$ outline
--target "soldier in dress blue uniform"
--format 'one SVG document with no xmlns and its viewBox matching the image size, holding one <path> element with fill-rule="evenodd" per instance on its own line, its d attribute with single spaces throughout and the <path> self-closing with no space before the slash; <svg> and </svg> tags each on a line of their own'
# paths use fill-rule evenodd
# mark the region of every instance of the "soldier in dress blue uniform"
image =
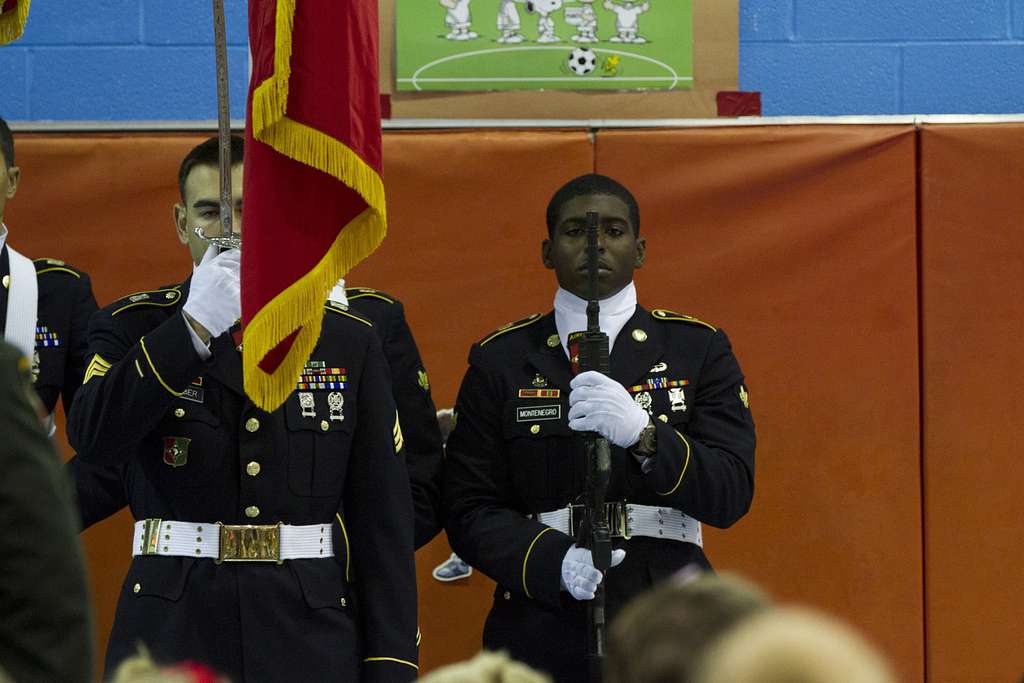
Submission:
<svg viewBox="0 0 1024 683">
<path fill-rule="evenodd" d="M 30 261 L 7 244 L 8 230 L 3 221 L 5 203 L 15 196 L 20 178 L 20 168 L 15 165 L 14 142 L 10 129 L 4 120 L 0 118 L 0 284 L 0 334 L 22 351 L 31 361 L 35 389 L 48 413 L 53 412 L 60 397 L 66 412 L 70 407 L 75 393 L 81 385 L 87 361 L 87 344 L 86 333 L 89 317 L 97 308 L 88 275 L 58 259 L 41 258 Z"/>
<path fill-rule="evenodd" d="M 342 279 L 329 295 L 329 300 L 340 306 L 346 306 L 371 322 L 380 340 L 392 376 L 392 392 L 399 414 L 400 424 L 405 440 L 405 458 L 409 473 L 415 513 L 415 548 L 419 549 L 435 537 L 441 529 L 440 510 L 440 484 L 443 459 L 443 442 L 436 415 L 437 411 L 431 396 L 429 378 L 411 330 L 406 320 L 402 303 L 390 294 L 367 287 L 348 287 Z"/>
<path fill-rule="evenodd" d="M 205 141 L 185 158 L 179 175 L 183 203 L 174 210 L 179 238 L 189 249 L 197 266 L 185 283 L 131 295 L 99 311 L 90 322 L 90 363 L 69 423 L 70 437 L 79 454 L 72 464 L 86 526 L 128 505 L 136 519 L 132 563 L 122 589 L 106 659 L 109 672 L 143 641 L 158 661 L 197 660 L 242 681 L 346 680 L 405 681 L 417 677 L 417 636 L 412 503 L 388 368 L 373 323 L 351 311 L 326 303 L 321 338 L 287 402 L 271 414 L 256 408 L 245 396 L 234 324 L 239 316 L 239 252 L 235 248 L 214 256 L 193 228 L 219 224 L 217 140 Z M 232 143 L 235 225 L 241 226 L 242 142 L 236 138 Z"/>
<path fill-rule="evenodd" d="M 497 581 L 494 603 L 483 630 L 484 647 L 509 651 L 513 656 L 564 681 L 587 681 L 585 604 L 603 579 L 610 619 L 633 596 L 688 564 L 710 567 L 702 548 L 701 523 L 728 528 L 748 511 L 753 495 L 755 434 L 742 373 L 724 331 L 695 318 L 663 309 L 648 310 L 638 305 L 632 272 L 644 262 L 646 244 L 639 236 L 639 209 L 630 191 L 612 179 L 594 174 L 575 178 L 556 192 L 546 212 L 549 235 L 542 248 L 544 266 L 554 271 L 559 285 L 553 311 L 507 324 L 473 346 L 455 409 L 455 428 L 447 443 L 444 501 L 448 514 L 446 526 L 454 551 Z M 607 510 L 613 538 L 612 566 L 605 578 L 594 568 L 590 552 L 574 545 L 585 475 L 585 453 L 580 431 L 596 431 L 611 442 L 612 464 Z M 576 373 L 576 351 L 569 334 L 586 329 L 586 213 L 599 213 L 600 325 L 610 340 L 610 378 L 595 372 Z"/>
</svg>

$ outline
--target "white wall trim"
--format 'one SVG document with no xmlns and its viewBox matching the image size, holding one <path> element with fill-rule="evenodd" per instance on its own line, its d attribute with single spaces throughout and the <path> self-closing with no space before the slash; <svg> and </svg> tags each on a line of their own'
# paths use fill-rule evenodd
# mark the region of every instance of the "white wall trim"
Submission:
<svg viewBox="0 0 1024 683">
<path fill-rule="evenodd" d="M 928 115 L 801 117 L 755 117 L 700 119 L 391 119 L 383 121 L 384 130 L 459 129 L 499 129 L 504 128 L 527 129 L 573 128 L 584 129 L 704 128 L 812 125 L 910 125 L 919 126 L 931 124 L 954 125 L 1024 123 L 1024 114 L 1014 115 Z M 8 121 L 15 132 L 126 132 L 216 132 L 216 120 L 116 121 Z M 232 128 L 241 132 L 245 121 L 237 119 L 232 121 Z"/>
</svg>

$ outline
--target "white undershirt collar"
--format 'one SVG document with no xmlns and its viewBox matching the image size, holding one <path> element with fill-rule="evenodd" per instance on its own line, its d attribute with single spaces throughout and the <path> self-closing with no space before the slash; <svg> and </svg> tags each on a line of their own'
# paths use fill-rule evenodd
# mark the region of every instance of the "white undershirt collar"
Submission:
<svg viewBox="0 0 1024 683">
<path fill-rule="evenodd" d="M 347 295 L 345 291 L 345 279 L 341 277 L 328 295 L 328 300 L 346 307 L 348 303 Z"/>
<path fill-rule="evenodd" d="M 599 319 L 601 330 L 609 336 L 609 352 L 613 347 L 618 334 L 635 312 L 637 301 L 636 289 L 632 280 L 628 285 L 614 295 L 601 301 Z M 559 288 L 554 299 L 555 324 L 563 348 L 568 358 L 567 341 L 568 335 L 573 332 L 586 330 L 586 309 L 587 301 L 576 296 L 565 289 Z"/>
</svg>

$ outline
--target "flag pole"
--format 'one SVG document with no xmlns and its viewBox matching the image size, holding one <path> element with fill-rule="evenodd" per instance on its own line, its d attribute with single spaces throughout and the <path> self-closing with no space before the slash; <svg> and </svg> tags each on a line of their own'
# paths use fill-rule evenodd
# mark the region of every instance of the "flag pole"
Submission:
<svg viewBox="0 0 1024 683">
<path fill-rule="evenodd" d="M 230 112 L 225 21 L 223 0 L 212 0 L 216 65 L 220 187 L 220 208 L 221 236 L 230 239 L 232 234 L 233 207 L 231 185 L 231 171 L 232 167 L 231 150 Z"/>
</svg>

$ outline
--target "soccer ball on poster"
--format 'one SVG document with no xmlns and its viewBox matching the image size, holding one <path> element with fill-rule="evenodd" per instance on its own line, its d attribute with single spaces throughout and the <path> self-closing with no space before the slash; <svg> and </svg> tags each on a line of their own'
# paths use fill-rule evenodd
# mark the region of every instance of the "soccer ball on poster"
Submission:
<svg viewBox="0 0 1024 683">
<path fill-rule="evenodd" d="M 594 71 L 597 63 L 597 58 L 596 54 L 592 49 L 586 48 L 576 48 L 571 51 L 568 60 L 568 67 L 571 72 L 578 76 L 585 76 Z"/>
</svg>

